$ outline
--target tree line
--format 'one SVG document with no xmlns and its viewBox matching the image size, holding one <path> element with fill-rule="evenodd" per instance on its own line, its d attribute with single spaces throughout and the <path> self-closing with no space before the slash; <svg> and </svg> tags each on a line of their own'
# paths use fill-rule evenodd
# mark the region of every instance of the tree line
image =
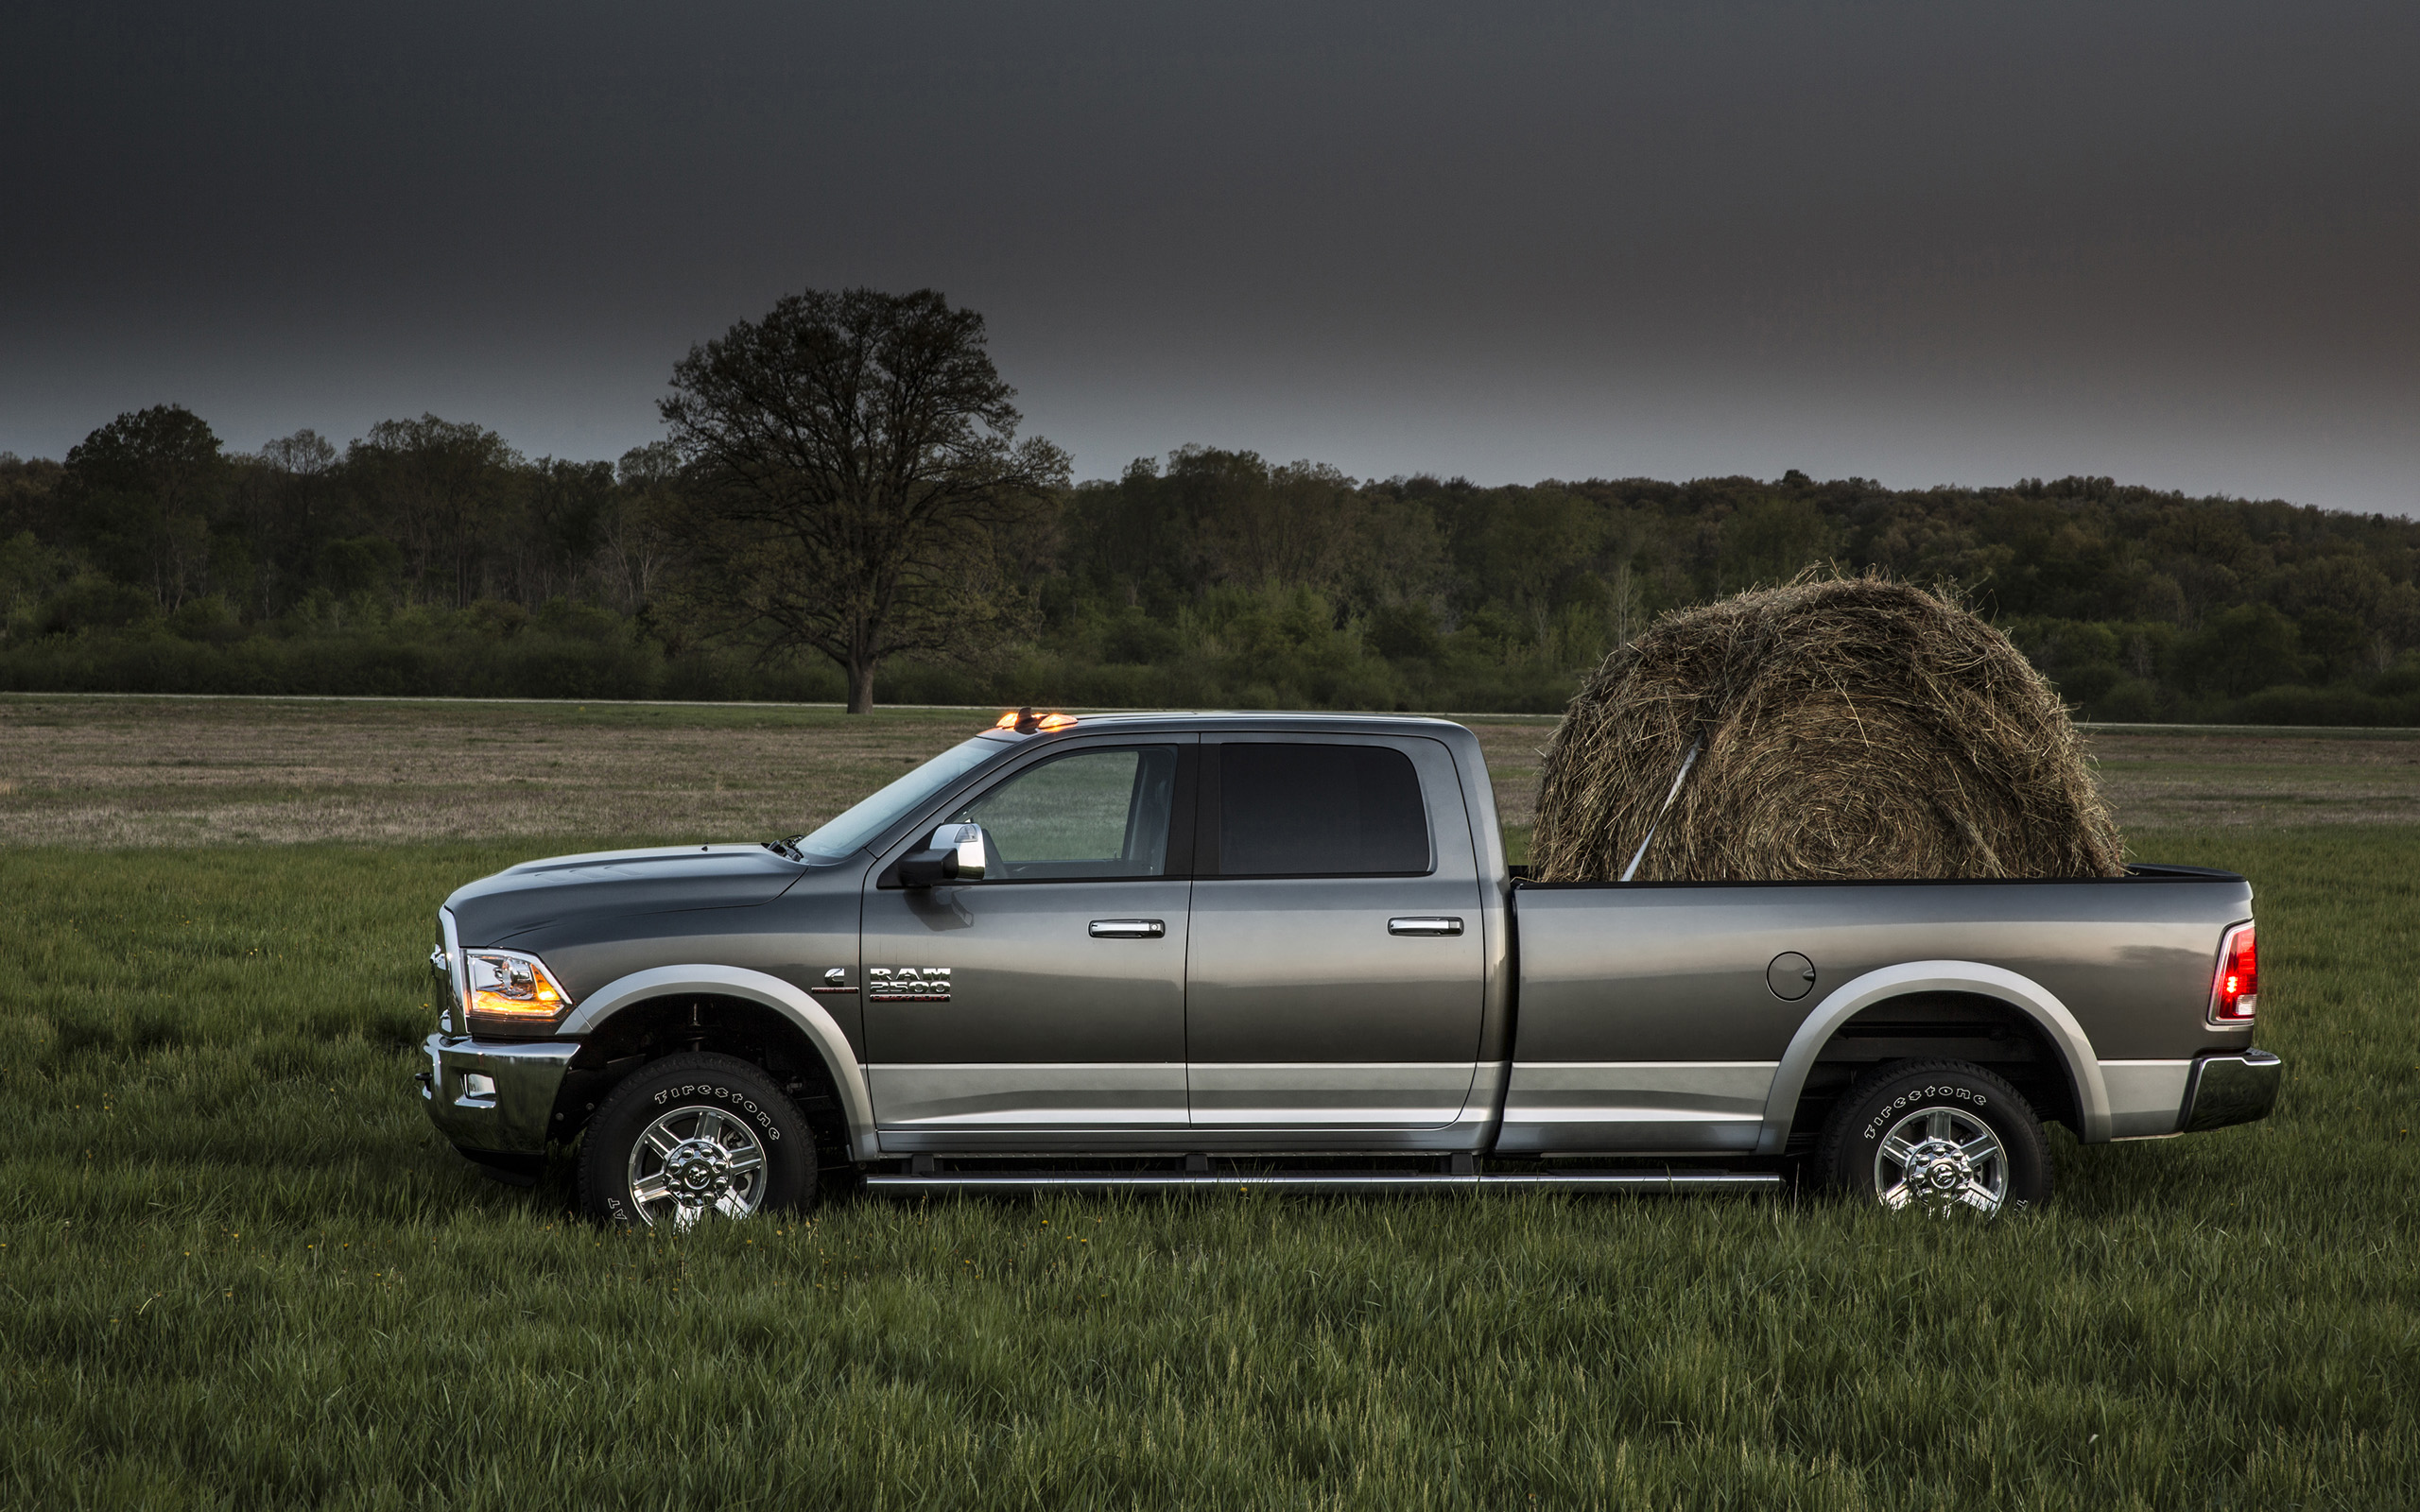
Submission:
<svg viewBox="0 0 2420 1512">
<path fill-rule="evenodd" d="M 2420 724 L 2420 523 L 2266 501 L 2190 497 L 2089 477 L 1906 491 L 1858 478 L 1598 479 L 1497 487 L 1422 475 L 1359 480 L 1328 466 L 1197 445 L 1132 462 L 1117 479 L 1072 483 L 1063 452 L 1018 432 L 1012 393 L 985 354 L 980 318 L 930 293 L 800 294 L 693 351 L 673 371 L 664 439 L 610 460 L 525 457 L 491 428 L 432 416 L 384 421 L 341 447 L 307 429 L 243 454 L 174 404 L 121 414 L 55 461 L 0 455 L 0 685 L 10 689 L 790 698 L 1091 705 L 1553 711 L 1583 671 L 1662 611 L 1829 564 L 1951 587 L 2006 631 L 2087 718 Z"/>
</svg>

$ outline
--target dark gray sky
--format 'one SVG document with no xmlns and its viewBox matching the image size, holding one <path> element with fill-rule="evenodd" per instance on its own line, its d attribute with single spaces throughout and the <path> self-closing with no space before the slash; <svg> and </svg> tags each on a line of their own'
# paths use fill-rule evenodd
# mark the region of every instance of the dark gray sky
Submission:
<svg viewBox="0 0 2420 1512">
<path fill-rule="evenodd" d="M 1901 487 L 2069 473 L 2406 513 L 2420 498 L 2420 5 L 2191 3 L 1464 5 L 582 4 L 11 4 L 0 27 L 0 448 L 54 456 L 121 409 L 182 401 L 243 448 L 307 424 L 343 442 L 379 419 L 428 412 L 492 424 L 529 453 L 604 457 L 659 435 L 652 403 L 686 348 L 802 286 L 936 287 L 984 312 L 1028 427 L 1071 448 L 1085 477 L 1193 440 L 1330 461 L 1360 476 L 1428 471 L 1494 482 L 1597 475 L 1866 474 Z"/>
</svg>

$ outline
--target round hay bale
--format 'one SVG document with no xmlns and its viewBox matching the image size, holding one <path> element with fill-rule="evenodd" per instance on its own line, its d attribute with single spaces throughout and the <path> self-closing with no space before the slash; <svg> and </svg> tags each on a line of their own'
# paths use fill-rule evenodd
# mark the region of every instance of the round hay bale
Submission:
<svg viewBox="0 0 2420 1512">
<path fill-rule="evenodd" d="M 2066 713 L 2050 687 L 2001 633 L 1941 595 L 1880 577 L 1802 577 L 1791 583 L 1668 614 L 1608 657 L 1574 697 L 1546 753 L 1530 866 L 1538 881 L 1617 881 L 1652 831 L 1634 875 L 1640 881 L 2093 877 L 2122 873 L 2121 843 Z"/>
</svg>

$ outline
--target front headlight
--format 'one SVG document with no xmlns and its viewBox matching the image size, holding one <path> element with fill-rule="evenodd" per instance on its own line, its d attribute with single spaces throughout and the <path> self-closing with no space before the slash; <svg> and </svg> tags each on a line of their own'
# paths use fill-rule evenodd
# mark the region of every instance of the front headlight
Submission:
<svg viewBox="0 0 2420 1512">
<path fill-rule="evenodd" d="M 489 950 L 463 952 L 465 1009 L 473 1026 L 525 1032 L 533 1027 L 548 1027 L 574 1005 L 537 956 L 516 952 Z"/>
</svg>

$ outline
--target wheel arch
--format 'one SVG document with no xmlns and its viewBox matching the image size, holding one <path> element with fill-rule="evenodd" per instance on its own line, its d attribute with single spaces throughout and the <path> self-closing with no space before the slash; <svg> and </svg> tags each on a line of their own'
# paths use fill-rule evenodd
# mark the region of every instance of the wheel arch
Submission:
<svg viewBox="0 0 2420 1512">
<path fill-rule="evenodd" d="M 1785 1152 L 1806 1083 L 1823 1051 L 1850 1021 L 1868 1009 L 1898 998 L 1940 994 L 1989 999 L 2024 1016 L 2054 1051 L 2067 1076 L 2080 1124 L 2077 1133 L 2084 1143 L 2103 1143 L 2110 1137 L 2110 1107 L 2100 1065 L 2087 1035 L 2066 1005 L 2044 987 L 2018 973 L 1979 962 L 1939 960 L 1904 963 L 1861 974 L 1830 992 L 1802 1022 L 1777 1068 L 1766 1105 L 1757 1149 L 1761 1156 Z"/>
<path fill-rule="evenodd" d="M 863 1161 L 878 1155 L 869 1090 L 853 1047 L 836 1019 L 807 992 L 769 973 L 724 966 L 691 964 L 652 968 L 624 975 L 585 997 L 558 1031 L 564 1036 L 593 1040 L 653 1005 L 703 998 L 728 1001 L 763 1010 L 766 1017 L 781 1026 L 790 1049 L 820 1063 L 834 1089 L 852 1158 Z"/>
</svg>

